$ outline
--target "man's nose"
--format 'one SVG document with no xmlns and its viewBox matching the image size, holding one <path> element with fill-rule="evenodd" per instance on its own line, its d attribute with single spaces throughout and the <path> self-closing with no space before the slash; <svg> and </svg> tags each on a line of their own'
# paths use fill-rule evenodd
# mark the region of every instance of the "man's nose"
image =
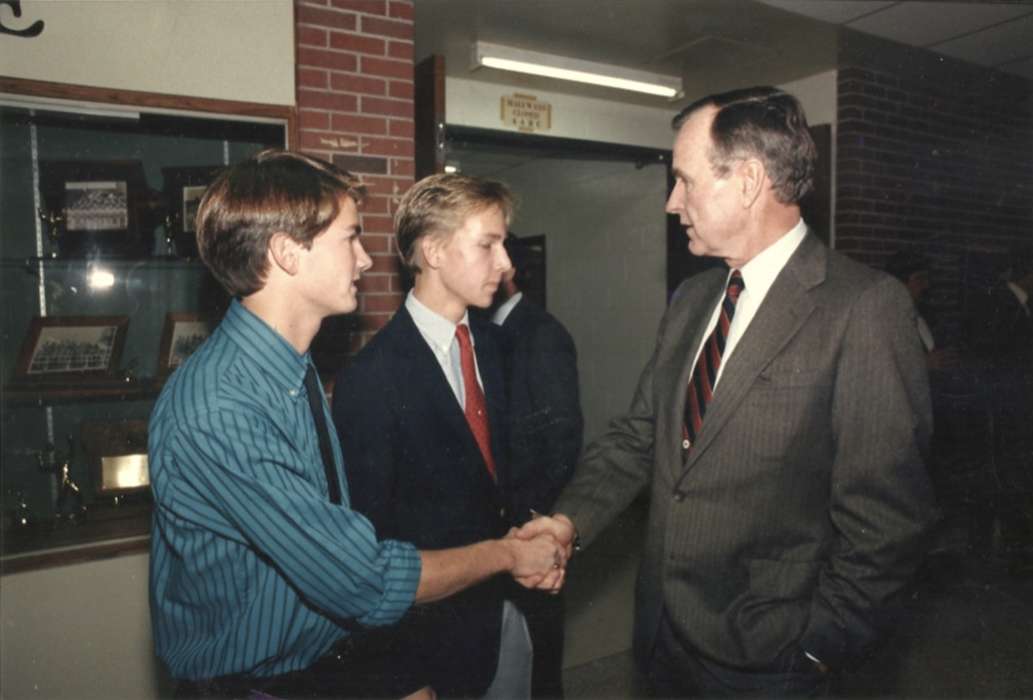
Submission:
<svg viewBox="0 0 1033 700">
<path fill-rule="evenodd" d="M 358 258 L 358 266 L 360 271 L 364 272 L 368 270 L 372 267 L 372 261 L 361 242 L 360 240 L 358 250 L 359 253 Z"/>
<path fill-rule="evenodd" d="M 513 268 L 512 263 L 507 253 L 504 248 L 501 248 L 498 256 L 497 257 L 496 264 L 499 269 L 504 272 L 505 272 Z"/>
<path fill-rule="evenodd" d="M 670 193 L 665 205 L 665 212 L 671 214 L 675 214 L 679 213 L 678 204 L 681 198 L 680 193 L 681 183 L 676 182 Z"/>
</svg>

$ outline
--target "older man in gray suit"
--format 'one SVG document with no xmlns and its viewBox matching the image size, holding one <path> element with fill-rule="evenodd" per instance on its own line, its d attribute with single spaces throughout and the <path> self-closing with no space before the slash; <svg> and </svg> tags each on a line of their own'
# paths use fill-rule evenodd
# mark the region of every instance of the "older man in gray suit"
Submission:
<svg viewBox="0 0 1033 700">
<path fill-rule="evenodd" d="M 830 673 L 861 653 L 890 623 L 897 598 L 920 560 L 924 537 L 936 513 L 923 459 L 932 425 L 924 356 L 916 333 L 913 304 L 901 283 L 826 248 L 801 219 L 798 202 L 811 188 L 815 151 L 799 101 L 775 88 L 751 88 L 708 97 L 691 104 L 676 117 L 673 159 L 674 188 L 665 208 L 685 225 L 691 253 L 722 258 L 729 268 L 713 269 L 686 280 L 676 292 L 660 326 L 655 352 L 642 373 L 631 407 L 586 451 L 552 516 L 525 525 L 525 534 L 549 529 L 565 543 L 589 542 L 650 483 L 652 491 L 647 537 L 636 593 L 635 650 L 660 696 L 827 693 Z"/>
</svg>

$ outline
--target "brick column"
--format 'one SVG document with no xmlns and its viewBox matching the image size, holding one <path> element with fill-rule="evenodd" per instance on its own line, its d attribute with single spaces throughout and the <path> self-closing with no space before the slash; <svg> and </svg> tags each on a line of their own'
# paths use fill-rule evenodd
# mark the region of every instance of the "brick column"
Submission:
<svg viewBox="0 0 1033 700">
<path fill-rule="evenodd" d="M 297 105 L 299 112 L 300 151 L 326 159 L 361 176 L 371 192 L 368 201 L 360 210 L 364 244 L 375 264 L 360 282 L 360 304 L 358 314 L 326 320 L 313 350 L 324 372 L 339 366 L 388 321 L 403 299 L 391 220 L 399 197 L 412 185 L 414 168 L 413 79 L 413 8 L 411 0 L 295 0 Z"/>
<path fill-rule="evenodd" d="M 1018 244 L 1033 242 L 1033 124 L 1029 104 L 1030 85 L 1017 78 L 988 72 L 984 84 L 961 85 L 915 79 L 867 68 L 845 67 L 838 72 L 838 107 L 836 233 L 837 248 L 875 267 L 884 267 L 893 252 L 900 249 L 920 250 L 930 260 L 933 282 L 931 303 L 938 316 L 954 333 L 962 313 L 971 258 L 985 251 L 1004 254 Z"/>
</svg>

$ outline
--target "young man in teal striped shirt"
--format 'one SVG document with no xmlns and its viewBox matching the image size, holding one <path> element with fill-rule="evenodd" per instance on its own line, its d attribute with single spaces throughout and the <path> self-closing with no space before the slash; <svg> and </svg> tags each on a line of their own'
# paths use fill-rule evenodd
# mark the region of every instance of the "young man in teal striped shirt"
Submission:
<svg viewBox="0 0 1033 700">
<path fill-rule="evenodd" d="M 208 341 L 172 375 L 156 404 L 150 423 L 149 458 L 155 505 L 150 578 L 151 605 L 156 651 L 179 683 L 178 697 L 376 697 L 431 696 L 425 681 L 392 664 L 391 651 L 366 642 L 367 630 L 396 622 L 411 605 L 441 599 L 504 571 L 529 584 L 560 585 L 564 554 L 550 538 L 524 542 L 510 537 L 447 550 L 417 551 L 412 544 L 378 539 L 370 522 L 349 507 L 348 483 L 335 430 L 324 431 L 328 416 L 322 391 L 315 387 L 309 347 L 324 318 L 356 309 L 356 281 L 372 263 L 361 245 L 358 209 L 366 193 L 357 179 L 327 163 L 295 153 L 268 150 L 226 171 L 208 190 L 199 209 L 196 227 L 201 258 L 234 299 L 225 317 Z"/>
</svg>

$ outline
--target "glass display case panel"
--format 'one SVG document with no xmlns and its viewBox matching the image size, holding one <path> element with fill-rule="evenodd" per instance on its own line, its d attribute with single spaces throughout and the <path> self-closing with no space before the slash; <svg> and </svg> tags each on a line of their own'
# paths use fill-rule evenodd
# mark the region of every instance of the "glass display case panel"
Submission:
<svg viewBox="0 0 1033 700">
<path fill-rule="evenodd" d="M 286 123 L 224 116 L 210 117 L 145 110 L 106 114 L 104 110 L 0 105 L 0 312 L 2 392 L 0 482 L 3 486 L 1 547 L 5 556 L 146 532 L 150 514 L 146 472 L 146 425 L 153 403 L 169 374 L 202 342 L 228 304 L 228 297 L 198 259 L 192 217 L 206 187 L 223 168 L 268 147 L 285 147 Z"/>
</svg>

